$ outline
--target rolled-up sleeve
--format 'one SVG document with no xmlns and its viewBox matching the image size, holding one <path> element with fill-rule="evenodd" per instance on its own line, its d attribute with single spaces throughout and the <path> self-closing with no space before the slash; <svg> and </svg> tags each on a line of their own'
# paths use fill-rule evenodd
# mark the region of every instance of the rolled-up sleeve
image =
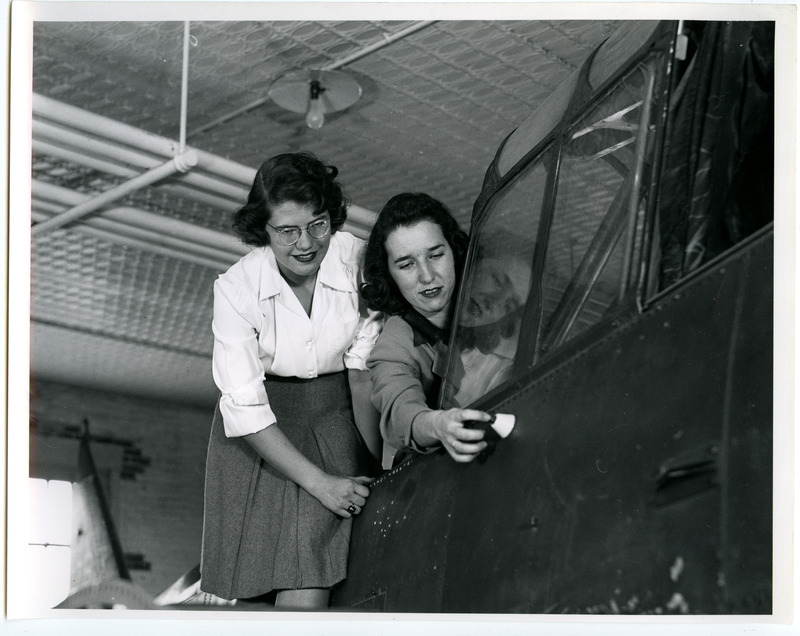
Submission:
<svg viewBox="0 0 800 636">
<path fill-rule="evenodd" d="M 382 330 L 384 322 L 384 315 L 380 312 L 375 312 L 370 310 L 365 318 L 360 319 L 359 326 L 354 337 L 353 342 L 344 355 L 344 363 L 346 368 L 356 370 L 367 370 L 367 361 L 374 346 Z"/>
<path fill-rule="evenodd" d="M 276 418 L 270 407 L 264 384 L 265 371 L 259 356 L 257 311 L 248 312 L 247 302 L 235 284 L 221 277 L 214 284 L 214 303 L 212 327 L 214 338 L 213 361 L 213 377 L 221 393 L 220 406 L 226 437 L 237 437 L 257 432 L 276 422 Z"/>
<path fill-rule="evenodd" d="M 411 434 L 412 422 L 418 414 L 432 410 L 427 406 L 418 364 L 407 347 L 413 340 L 408 326 L 409 334 L 405 337 L 394 329 L 384 330 L 372 350 L 367 363 L 372 382 L 371 400 L 381 414 L 380 421 L 381 434 L 387 443 L 397 448 L 409 447 L 418 452 L 425 452 L 429 450 L 416 445 Z"/>
</svg>

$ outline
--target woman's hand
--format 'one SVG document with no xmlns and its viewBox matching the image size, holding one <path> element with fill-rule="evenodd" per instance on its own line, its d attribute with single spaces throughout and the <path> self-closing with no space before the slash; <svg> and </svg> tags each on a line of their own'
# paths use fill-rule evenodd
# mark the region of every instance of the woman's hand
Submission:
<svg viewBox="0 0 800 636">
<path fill-rule="evenodd" d="M 339 477 L 330 475 L 308 460 L 289 440 L 276 424 L 271 426 L 244 437 L 262 458 L 283 474 L 320 501 L 325 507 L 340 516 L 348 518 L 360 512 L 370 491 L 367 486 L 374 480 L 368 477 Z"/>
<path fill-rule="evenodd" d="M 472 461 L 486 448 L 487 444 L 483 439 L 485 434 L 483 430 L 479 429 L 466 428 L 463 423 L 471 421 L 487 422 L 491 421 L 491 416 L 487 413 L 470 409 L 455 409 L 431 411 L 418 414 L 413 423 L 413 436 L 418 443 L 424 446 L 432 443 L 431 439 L 440 442 L 448 453 L 455 461 L 464 463 Z"/>
<path fill-rule="evenodd" d="M 345 518 L 353 516 L 360 513 L 370 493 L 368 486 L 374 479 L 365 476 L 353 477 L 339 477 L 326 474 L 308 491 L 333 513 Z"/>
</svg>

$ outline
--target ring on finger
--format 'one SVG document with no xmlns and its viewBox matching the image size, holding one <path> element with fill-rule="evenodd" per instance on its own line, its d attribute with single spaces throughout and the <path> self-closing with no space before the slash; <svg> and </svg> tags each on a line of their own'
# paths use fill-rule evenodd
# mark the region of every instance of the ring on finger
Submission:
<svg viewBox="0 0 800 636">
<path fill-rule="evenodd" d="M 348 505 L 347 510 L 350 514 L 355 514 L 356 512 L 356 507 L 355 505 L 351 503 L 352 504 Z"/>
</svg>

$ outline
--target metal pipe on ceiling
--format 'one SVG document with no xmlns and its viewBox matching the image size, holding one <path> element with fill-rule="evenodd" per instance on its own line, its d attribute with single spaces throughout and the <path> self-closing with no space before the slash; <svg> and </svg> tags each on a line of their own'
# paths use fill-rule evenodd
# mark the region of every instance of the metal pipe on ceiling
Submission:
<svg viewBox="0 0 800 636">
<path fill-rule="evenodd" d="M 408 27 L 388 36 L 385 36 L 382 40 L 367 46 L 339 60 L 323 66 L 321 70 L 335 70 L 343 66 L 359 59 L 373 52 L 381 49 L 391 44 L 435 23 L 437 21 L 420 21 Z"/>
<path fill-rule="evenodd" d="M 188 170 L 197 163 L 197 156 L 191 151 L 187 151 L 162 165 L 146 172 L 59 215 L 32 227 L 32 234 L 36 236 L 63 226 L 97 210 L 111 202 L 121 198 L 141 188 L 155 183 L 177 172 L 182 172 Z"/>
<path fill-rule="evenodd" d="M 73 206 L 77 206 L 91 200 L 87 195 L 40 180 L 35 178 L 32 183 L 32 195 L 34 199 L 52 201 Z M 351 204 L 348 209 L 348 216 L 343 229 L 362 239 L 368 238 L 376 215 L 373 211 Z M 232 201 L 215 197 L 178 185 L 163 185 L 162 188 L 178 195 L 194 199 L 212 206 L 231 211 L 241 204 L 241 201 Z M 180 231 L 187 235 L 191 235 L 193 228 L 200 227 L 189 223 L 182 222 Z M 161 215 L 152 214 L 153 217 L 166 218 Z M 222 236 L 232 236 L 221 233 Z"/>
<path fill-rule="evenodd" d="M 191 241 L 171 235 L 140 228 L 104 217 L 93 217 L 75 229 L 80 232 L 84 226 L 93 228 L 107 232 L 109 242 L 129 246 L 132 239 L 163 248 L 173 250 L 164 254 L 174 258 L 180 253 L 179 260 L 184 260 L 184 256 L 191 257 L 198 254 L 211 258 L 224 265 L 225 270 L 243 255 L 240 251 L 236 253 Z M 51 206 L 37 204 L 34 208 L 35 218 L 43 222 L 59 212 Z"/>
<path fill-rule="evenodd" d="M 154 245 L 172 248 L 172 252 L 158 251 L 183 260 L 191 259 L 197 252 L 207 257 L 212 257 L 226 269 L 251 249 L 232 235 L 129 207 L 107 209 L 103 216 L 95 216 L 72 228 L 80 233 L 85 226 L 104 231 L 102 238 L 113 243 L 129 245 L 129 239 L 152 240 Z M 88 198 L 79 193 L 47 183 L 39 183 L 39 195 L 32 201 L 33 220 L 43 222 L 67 209 L 64 204 L 74 205 Z M 147 243 L 137 243 L 136 247 L 147 249 Z"/>
<path fill-rule="evenodd" d="M 74 230 L 81 231 L 88 226 L 98 231 L 92 234 L 108 241 L 148 250 L 148 243 L 142 239 L 150 237 L 153 241 L 154 252 L 193 262 L 207 265 L 209 257 L 213 259 L 214 267 L 223 271 L 251 249 L 232 235 L 175 219 L 129 207 L 120 207 L 104 211 L 103 216 L 97 216 L 87 219 Z M 32 189 L 34 194 L 33 208 L 36 213 L 32 218 L 38 223 L 44 223 L 55 214 L 62 213 L 69 206 L 76 206 L 91 200 L 89 196 L 46 182 L 34 180 Z M 353 226 L 348 222 L 343 229 L 365 239 L 370 231 Z M 205 261 L 200 263 L 195 257 L 199 251 Z M 166 246 L 172 246 L 172 252 L 166 251 Z M 136 240 L 135 246 L 130 239 Z"/>
<path fill-rule="evenodd" d="M 115 176 L 128 178 L 139 174 L 137 171 L 104 159 L 99 159 L 77 151 L 46 141 L 34 138 L 32 141 L 32 148 L 34 156 L 41 155 L 53 157 L 57 159 L 61 159 L 69 162 Z"/>
<path fill-rule="evenodd" d="M 165 161 L 165 157 L 157 156 L 115 142 L 90 136 L 83 132 L 72 130 L 61 125 L 33 119 L 32 125 L 33 139 L 72 150 L 82 151 L 87 155 L 101 161 L 113 162 L 124 167 L 134 166 L 146 170 L 156 167 Z M 244 202 L 250 184 L 234 182 L 224 178 L 220 179 L 216 175 L 195 171 L 182 177 L 181 181 L 207 191 L 223 196 L 238 205 Z M 231 204 L 225 204 L 224 208 L 229 209 Z M 134 176 L 141 173 L 133 171 Z M 112 174 L 119 174 L 116 169 Z M 252 175 L 256 174 L 254 169 Z"/>
<path fill-rule="evenodd" d="M 38 119 L 35 114 L 32 123 L 32 134 L 34 138 L 82 152 L 101 159 L 114 161 L 130 167 L 142 169 L 149 169 L 163 163 L 167 156 L 157 155 L 148 151 L 141 151 L 126 144 L 117 142 L 109 138 L 101 138 L 80 130 L 76 130 L 62 124 Z M 140 174 L 139 170 L 134 173 Z"/>
<path fill-rule="evenodd" d="M 56 156 L 56 149 L 62 144 L 69 146 L 62 151 L 61 157 L 103 171 L 104 161 L 109 164 L 107 172 L 119 176 L 131 175 L 130 165 L 146 168 L 156 165 L 159 156 L 170 156 L 175 147 L 173 142 L 108 118 L 74 107 L 40 95 L 33 94 L 33 126 L 34 144 L 45 144 L 44 151 L 49 150 Z M 198 157 L 198 164 L 193 173 L 181 175 L 181 184 L 171 183 L 160 186 L 166 190 L 171 190 L 205 204 L 213 205 L 228 212 L 243 204 L 256 173 L 255 169 L 191 147 Z M 376 212 L 363 207 L 351 204 L 345 229 L 365 239 L 378 216 Z M 82 153 L 84 160 L 78 158 Z"/>
<path fill-rule="evenodd" d="M 116 244 L 121 244 L 147 252 L 155 253 L 168 257 L 190 262 L 219 271 L 225 271 L 233 261 L 221 260 L 172 248 L 168 248 L 135 238 L 123 236 L 118 229 L 110 230 L 100 228 L 95 226 L 95 222 L 100 219 L 92 218 L 76 227 L 75 231 L 92 236 L 105 241 Z M 34 221 L 49 219 L 47 214 L 35 209 L 31 214 Z"/>
<path fill-rule="evenodd" d="M 58 145 L 35 139 L 31 142 L 34 153 L 61 159 L 111 175 L 127 178 L 135 176 L 140 173 L 132 169 L 105 159 L 99 159 L 80 152 L 76 152 Z M 233 210 L 244 202 L 244 195 L 235 199 L 210 194 L 204 190 L 188 187 L 175 183 L 166 182 L 158 187 L 166 192 L 214 208 L 227 211 Z M 192 176 L 203 177 L 199 174 Z"/>
<path fill-rule="evenodd" d="M 32 112 L 34 119 L 44 123 L 49 121 L 70 129 L 89 133 L 89 138 L 109 140 L 131 149 L 149 153 L 165 159 L 173 157 L 178 144 L 174 141 L 67 104 L 39 94 L 34 93 L 32 97 Z M 249 188 L 255 173 L 254 169 L 198 149 L 192 148 L 198 157 L 198 168 L 234 182 L 244 184 Z"/>
<path fill-rule="evenodd" d="M 356 51 L 346 57 L 323 66 L 320 70 L 336 70 L 373 52 L 381 49 L 436 22 L 437 21 L 420 21 L 393 34 L 385 37 L 381 40 Z M 189 132 L 188 137 L 195 136 L 261 106 L 269 101 L 269 97 L 265 96 L 247 104 Z"/>
<path fill-rule="evenodd" d="M 129 207 L 119 207 L 105 211 L 102 218 L 106 218 L 119 223 L 123 223 L 133 228 L 145 230 L 169 236 L 179 237 L 184 240 L 195 244 L 212 248 L 222 252 L 232 254 L 235 260 L 248 253 L 251 249 L 233 235 L 191 224 L 175 219 Z"/>
<path fill-rule="evenodd" d="M 34 119 L 39 118 L 61 124 L 70 128 L 102 136 L 107 139 L 113 139 L 123 144 L 163 157 L 171 157 L 178 146 L 174 142 L 168 139 L 122 123 L 58 101 L 35 92 L 32 96 L 32 112 Z"/>
<path fill-rule="evenodd" d="M 181 153 L 185 151 L 186 141 L 188 93 L 188 77 L 189 55 L 190 29 L 190 22 L 186 21 L 184 25 L 183 55 L 182 64 L 181 99 L 179 142 L 178 152 Z"/>
<path fill-rule="evenodd" d="M 123 224 L 140 229 L 181 238 L 190 243 L 207 246 L 230 253 L 235 256 L 231 263 L 247 252 L 249 248 L 243 244 L 233 235 L 203 227 L 176 219 L 126 206 L 105 210 L 103 216 L 119 225 L 124 232 Z M 93 199 L 85 195 L 50 183 L 34 180 L 33 185 L 34 196 L 33 205 L 49 212 L 64 212 L 65 206 L 78 206 Z M 92 217 L 88 222 L 103 217 Z"/>
</svg>

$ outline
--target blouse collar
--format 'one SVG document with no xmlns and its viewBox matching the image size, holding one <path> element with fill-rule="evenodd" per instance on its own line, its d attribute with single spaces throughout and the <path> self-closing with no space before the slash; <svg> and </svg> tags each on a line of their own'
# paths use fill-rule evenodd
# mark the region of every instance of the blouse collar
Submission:
<svg viewBox="0 0 800 636">
<path fill-rule="evenodd" d="M 335 234 L 331 239 L 328 251 L 319 267 L 318 282 L 327 287 L 344 292 L 356 292 L 356 273 L 352 267 L 342 261 L 340 245 Z M 263 300 L 280 294 L 284 283 L 278 267 L 277 261 L 270 246 L 265 246 L 264 251 L 264 260 L 260 279 L 259 298 Z"/>
</svg>

